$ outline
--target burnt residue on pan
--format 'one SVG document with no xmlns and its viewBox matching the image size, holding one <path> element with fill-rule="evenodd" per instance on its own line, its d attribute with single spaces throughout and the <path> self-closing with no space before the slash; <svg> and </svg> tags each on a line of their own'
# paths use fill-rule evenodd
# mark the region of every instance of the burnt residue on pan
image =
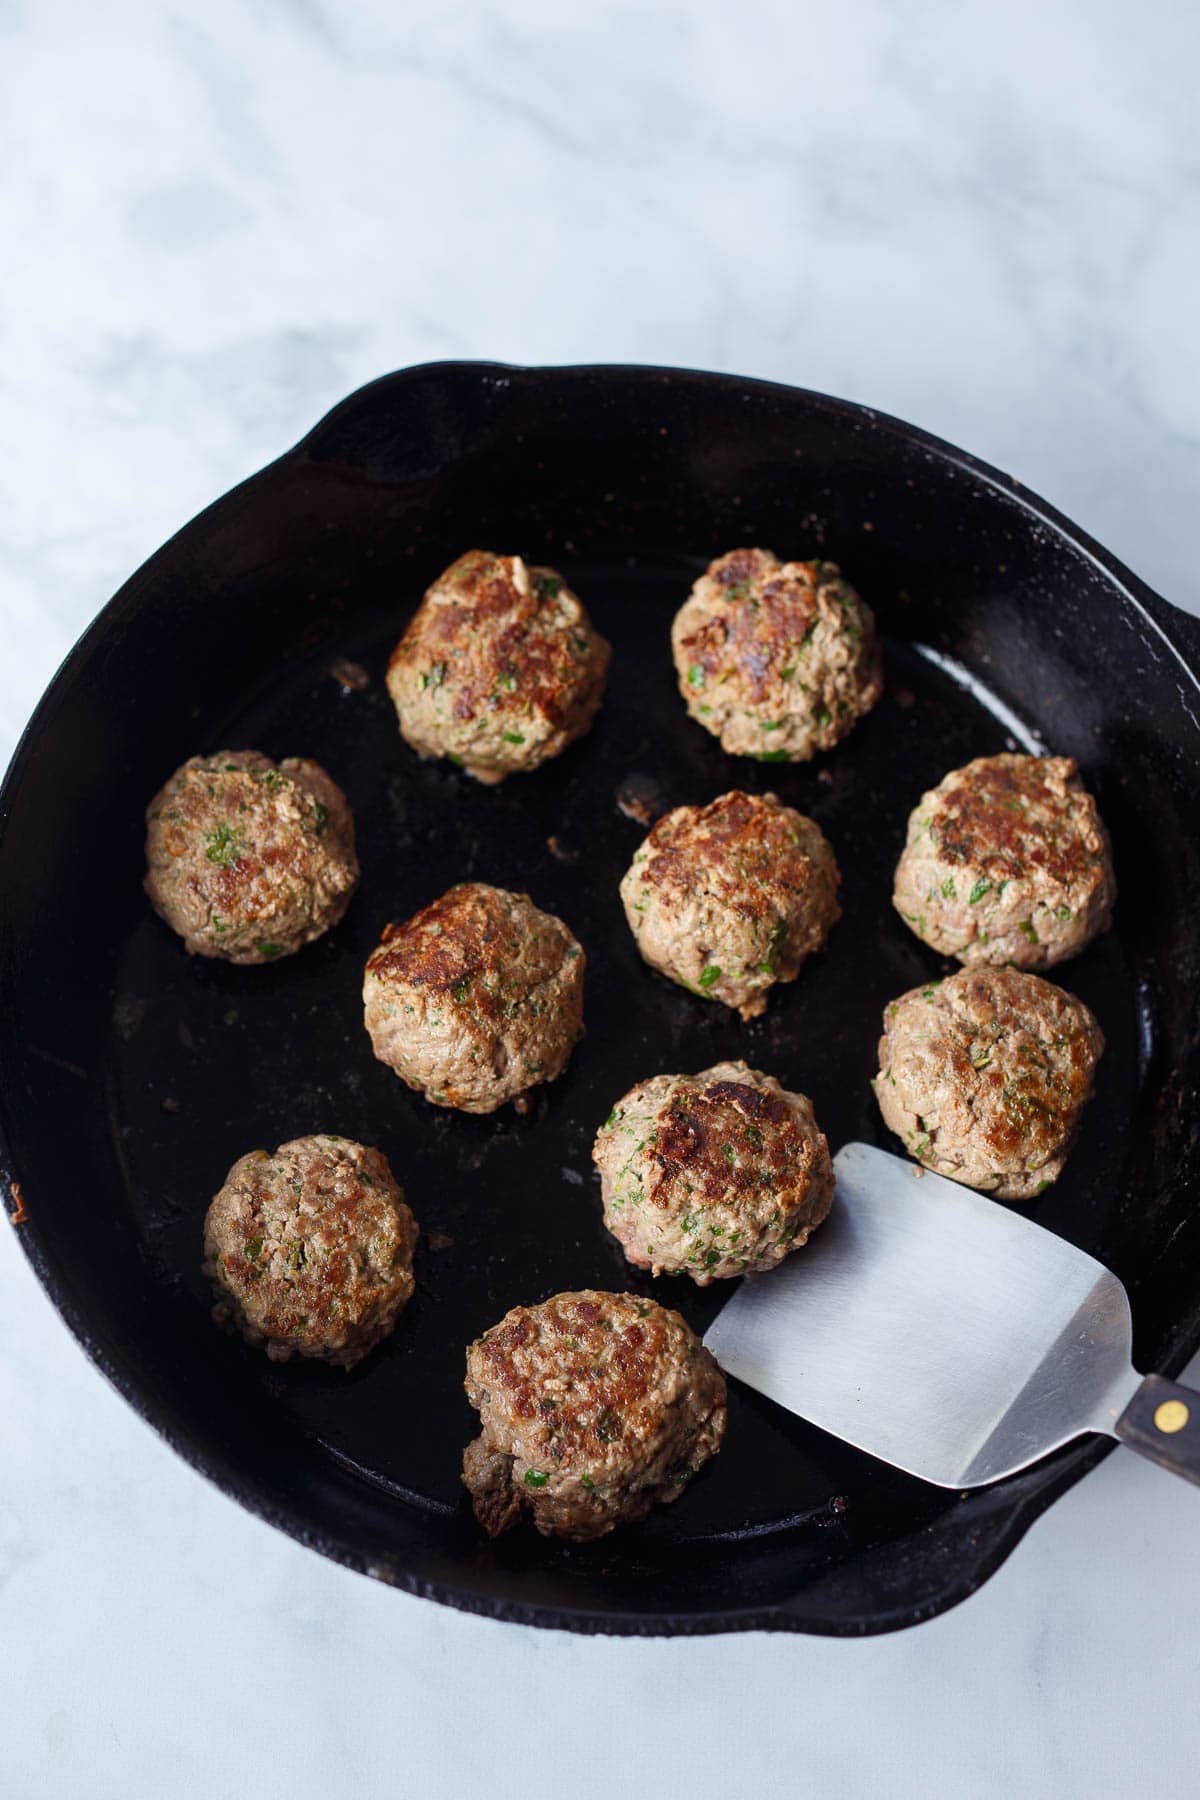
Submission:
<svg viewBox="0 0 1200 1800">
<path fill-rule="evenodd" d="M 829 1140 L 889 1143 L 869 1092 L 883 1003 L 947 966 L 894 917 L 890 882 L 911 805 L 948 769 L 982 753 L 1044 744 L 1077 757 L 1113 832 L 1120 893 L 1115 931 L 1055 974 L 1097 1012 L 1109 1044 L 1078 1150 L 1032 1214 L 1110 1264 L 1131 1289 L 1140 1365 L 1175 1369 L 1200 1339 L 1200 1217 L 1182 1186 L 1198 1135 L 1200 709 L 1193 675 L 1200 635 L 1046 509 L 943 445 L 862 409 L 770 385 L 652 370 L 525 371 L 445 364 L 384 380 L 346 401 L 296 450 L 206 512 L 135 576 L 89 633 L 44 701 L 4 787 L 0 856 L 0 1163 L 39 1199 L 17 1235 L 70 1324 L 137 1409 L 225 1489 L 316 1548 L 391 1582 L 479 1611 L 586 1630 L 694 1631 L 753 1626 L 856 1633 L 908 1624 L 950 1605 L 983 1581 L 1040 1509 L 1102 1453 L 1084 1442 L 1001 1485 L 959 1499 L 888 1470 L 733 1384 L 727 1446 L 677 1507 L 592 1547 L 549 1545 L 526 1531 L 484 1546 L 457 1480 L 473 1419 L 462 1392 L 464 1347 L 511 1306 L 588 1285 L 651 1292 L 705 1328 L 723 1293 L 632 1272 L 602 1225 L 589 1147 L 612 1102 L 643 1076 L 741 1057 L 811 1095 Z M 415 1295 L 390 1341 L 350 1375 L 314 1366 L 283 1369 L 213 1330 L 199 1252 L 204 1209 L 237 1155 L 313 1131 L 335 1131 L 385 1150 L 422 1227 Z M 567 922 L 587 950 L 586 1034 L 562 1079 L 490 1118 L 426 1106 L 373 1059 L 361 1018 L 361 970 L 382 926 L 472 878 L 524 891 Z M 421 763 L 401 741 L 382 679 L 389 652 L 429 579 L 476 542 L 560 566 L 615 649 L 607 699 L 591 733 L 547 767 L 487 791 L 446 763 Z M 187 957 L 141 896 L 142 810 L 165 776 L 190 753 L 231 745 L 317 758 L 347 791 L 357 822 L 362 884 L 341 924 L 286 963 L 248 970 Z M 844 914 L 827 946 L 753 1023 L 672 987 L 642 965 L 622 915 L 617 882 L 653 816 L 737 787 L 776 793 L 818 821 L 839 856 Z M 876 611 L 885 642 L 886 694 L 837 751 L 801 767 L 731 758 L 683 713 L 670 661 L 669 621 L 699 569 L 718 551 L 750 543 L 835 558 Z"/>
</svg>

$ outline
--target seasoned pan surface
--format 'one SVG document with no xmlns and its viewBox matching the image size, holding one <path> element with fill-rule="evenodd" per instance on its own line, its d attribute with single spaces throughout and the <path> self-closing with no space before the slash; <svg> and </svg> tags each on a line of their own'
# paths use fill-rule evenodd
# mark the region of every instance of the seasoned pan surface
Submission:
<svg viewBox="0 0 1200 1800">
<path fill-rule="evenodd" d="M 351 398 L 294 451 L 202 515 L 138 573 L 99 619 L 49 691 L 7 778 L 0 850 L 2 1157 L 23 1201 L 17 1235 L 74 1331 L 141 1413 L 222 1487 L 316 1548 L 389 1581 L 477 1611 L 582 1629 L 660 1632 L 759 1626 L 856 1633 L 905 1625 L 954 1603 L 988 1575 L 1040 1509 L 1104 1452 L 1085 1441 L 995 1489 L 957 1498 L 885 1469 L 739 1387 L 723 1452 L 677 1506 L 591 1547 L 558 1547 L 523 1531 L 485 1545 L 463 1499 L 457 1467 L 475 1422 L 461 1391 L 464 1346 L 511 1305 L 587 1284 L 651 1292 L 705 1329 L 724 1292 L 635 1274 L 603 1229 L 589 1149 L 597 1125 L 636 1078 L 741 1056 L 810 1094 L 833 1148 L 854 1137 L 891 1146 L 868 1090 L 883 1003 L 946 969 L 892 914 L 889 882 L 911 805 L 952 765 L 1006 747 L 1075 754 L 1113 832 L 1121 894 L 1116 931 L 1055 974 L 1098 1013 L 1109 1043 L 1079 1149 L 1032 1215 L 1110 1264 L 1131 1289 L 1140 1364 L 1174 1370 L 1200 1342 L 1200 1226 L 1183 1186 L 1196 1131 L 1198 700 L 1186 642 L 1196 631 L 1042 506 L 945 446 L 858 408 L 763 384 L 655 370 L 517 370 L 445 364 L 386 379 Z M 390 1343 L 350 1375 L 316 1366 L 279 1366 L 213 1330 L 199 1264 L 203 1211 L 232 1161 L 245 1150 L 325 1129 L 381 1146 L 422 1225 L 417 1292 Z M 372 1058 L 361 1017 L 361 970 L 380 930 L 466 877 L 522 889 L 566 920 L 588 950 L 587 1039 L 527 1116 L 470 1117 L 426 1106 Z M 447 764 L 422 764 L 400 741 L 383 681 L 388 653 L 428 581 L 454 554 L 478 545 L 561 566 L 615 650 L 607 701 L 592 734 L 542 771 L 487 791 Z M 343 924 L 295 958 L 249 971 L 187 957 L 140 895 L 142 810 L 165 776 L 192 751 L 247 747 L 319 759 L 348 792 L 358 826 L 363 882 Z M 819 821 L 839 855 L 844 913 L 827 950 L 752 1023 L 666 985 L 639 962 L 616 889 L 649 817 L 737 786 L 775 792 Z M 741 542 L 836 559 L 879 614 L 889 677 L 885 698 L 839 749 L 803 767 L 731 759 L 684 714 L 669 659 L 668 621 L 709 556 Z"/>
</svg>

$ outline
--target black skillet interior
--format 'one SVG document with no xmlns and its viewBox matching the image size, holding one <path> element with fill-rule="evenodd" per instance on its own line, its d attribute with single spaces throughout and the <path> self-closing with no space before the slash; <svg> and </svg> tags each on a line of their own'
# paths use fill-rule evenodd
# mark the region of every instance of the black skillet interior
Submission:
<svg viewBox="0 0 1200 1800">
<path fill-rule="evenodd" d="M 977 464 L 896 422 L 811 394 L 728 378 L 642 369 L 524 370 L 442 364 L 384 379 L 348 399 L 295 450 L 200 516 L 132 578 L 75 652 L 35 718 L 7 780 L 0 857 L 1 1058 L 6 1169 L 24 1196 L 19 1236 L 55 1301 L 96 1361 L 182 1453 L 245 1503 L 325 1553 L 415 1591 L 496 1615 L 587 1630 L 670 1632 L 757 1626 L 857 1633 L 909 1624 L 963 1598 L 998 1564 L 1036 1513 L 1103 1453 L 1088 1441 L 997 1487 L 960 1498 L 899 1475 L 739 1388 L 723 1453 L 676 1507 L 592 1547 L 558 1547 L 523 1531 L 487 1546 L 464 1505 L 457 1467 L 474 1422 L 461 1391 L 464 1345 L 512 1305 L 585 1284 L 650 1291 L 705 1328 L 722 1294 L 632 1274 L 602 1228 L 589 1144 L 611 1104 L 636 1078 L 740 1055 L 809 1093 L 831 1142 L 888 1142 L 868 1090 L 883 1003 L 944 967 L 892 915 L 889 882 L 910 806 L 948 767 L 1007 745 L 1077 755 L 1114 834 L 1121 893 L 1116 932 L 1058 973 L 1100 1016 L 1109 1044 L 1080 1148 L 1033 1216 L 1109 1263 L 1130 1287 L 1141 1366 L 1175 1369 L 1200 1340 L 1200 1213 L 1188 1205 L 1182 1176 L 1197 1133 L 1197 685 L 1172 644 L 1198 633 L 1053 514 Z M 321 1129 L 380 1144 L 402 1178 L 423 1230 L 416 1295 L 391 1342 L 354 1374 L 278 1366 L 213 1330 L 198 1265 L 201 1216 L 229 1164 L 246 1149 Z M 527 1117 L 470 1118 L 425 1106 L 372 1059 L 359 1012 L 361 967 L 381 928 L 468 876 L 527 890 L 575 929 L 588 951 L 587 1040 Z M 486 791 L 447 765 L 422 765 L 400 741 L 382 680 L 389 648 L 433 573 L 470 545 L 520 552 L 563 568 L 616 648 L 608 699 L 593 734 L 543 771 Z M 253 971 L 187 958 L 140 894 L 143 805 L 169 771 L 193 751 L 246 746 L 318 758 L 347 789 L 358 823 L 363 883 L 343 925 L 295 959 Z M 734 785 L 777 792 L 821 822 L 843 868 L 844 915 L 828 948 L 755 1024 L 671 988 L 641 966 L 621 914 L 616 885 L 644 829 L 622 809 L 704 801 Z M 885 698 L 839 750 L 804 767 L 733 760 L 683 714 L 669 659 L 668 620 L 707 558 L 740 542 L 835 558 L 879 613 L 890 677 Z M 338 658 L 362 665 L 369 685 L 346 688 L 333 671 Z"/>
</svg>

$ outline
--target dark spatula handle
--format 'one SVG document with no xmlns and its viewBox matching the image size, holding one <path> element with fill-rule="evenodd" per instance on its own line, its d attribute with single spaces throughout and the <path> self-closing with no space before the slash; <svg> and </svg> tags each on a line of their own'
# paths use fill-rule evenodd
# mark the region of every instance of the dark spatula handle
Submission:
<svg viewBox="0 0 1200 1800">
<path fill-rule="evenodd" d="M 1153 1374 L 1145 1377 L 1113 1429 L 1119 1440 L 1166 1469 L 1200 1485 L 1200 1394 L 1162 1376 Z"/>
</svg>

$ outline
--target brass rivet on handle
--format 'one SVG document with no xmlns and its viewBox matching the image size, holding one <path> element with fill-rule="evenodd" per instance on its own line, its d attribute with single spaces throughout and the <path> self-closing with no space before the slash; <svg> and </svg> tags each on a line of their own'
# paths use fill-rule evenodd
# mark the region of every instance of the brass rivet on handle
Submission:
<svg viewBox="0 0 1200 1800">
<path fill-rule="evenodd" d="M 1174 1399 L 1161 1402 L 1154 1413 L 1154 1425 L 1162 1432 L 1168 1434 L 1176 1433 L 1189 1422 L 1189 1410 L 1185 1402 Z"/>
</svg>

